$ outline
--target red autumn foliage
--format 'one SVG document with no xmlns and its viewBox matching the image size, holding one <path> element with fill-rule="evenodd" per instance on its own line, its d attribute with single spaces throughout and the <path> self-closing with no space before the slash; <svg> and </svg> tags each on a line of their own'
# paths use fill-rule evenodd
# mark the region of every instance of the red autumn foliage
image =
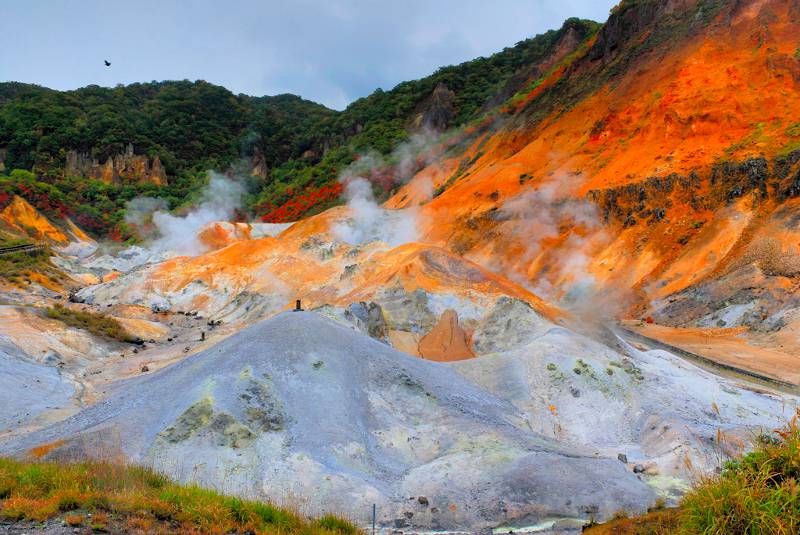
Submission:
<svg viewBox="0 0 800 535">
<path fill-rule="evenodd" d="M 300 193 L 296 194 L 290 189 L 285 192 L 290 195 L 290 199 L 280 206 L 276 208 L 270 205 L 258 207 L 261 210 L 270 210 L 259 217 L 263 222 L 274 223 L 284 223 L 294 221 L 301 217 L 314 207 L 318 205 L 336 200 L 341 194 L 343 190 L 342 184 L 338 182 L 334 182 L 314 189 L 307 189 Z"/>
</svg>

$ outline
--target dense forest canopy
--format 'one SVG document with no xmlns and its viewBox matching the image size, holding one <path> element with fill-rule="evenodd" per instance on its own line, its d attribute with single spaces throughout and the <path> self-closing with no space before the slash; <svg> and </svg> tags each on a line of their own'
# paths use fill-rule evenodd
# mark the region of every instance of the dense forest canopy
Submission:
<svg viewBox="0 0 800 535">
<path fill-rule="evenodd" d="M 59 91 L 16 82 L 0 83 L 0 186 L 5 193 L 20 193 L 46 212 L 71 214 L 96 235 L 126 236 L 123 220 L 124 203 L 138 195 L 160 196 L 168 200 L 173 209 L 184 203 L 204 184 L 207 169 L 227 170 L 243 161 L 259 163 L 265 172 L 250 180 L 249 210 L 270 220 L 292 219 L 337 202 L 336 175 L 360 153 L 370 150 L 387 155 L 417 127 L 415 120 L 437 105 L 446 107 L 437 127 L 453 128 L 476 120 L 491 107 L 543 74 L 531 68 L 544 60 L 567 33 L 583 41 L 598 31 L 598 23 L 571 18 L 561 28 L 526 40 L 493 55 L 442 68 L 426 78 L 402 83 L 389 91 L 378 90 L 338 112 L 294 95 L 255 97 L 234 94 L 224 88 L 204 81 L 172 81 L 139 83 L 111 88 L 89 86 L 71 91 Z M 125 151 L 132 144 L 136 153 L 160 160 L 169 179 L 165 186 L 145 183 L 108 184 L 82 177 L 66 176 L 65 167 L 68 153 L 73 150 L 101 163 Z M 438 87 L 446 102 L 430 103 Z"/>
</svg>

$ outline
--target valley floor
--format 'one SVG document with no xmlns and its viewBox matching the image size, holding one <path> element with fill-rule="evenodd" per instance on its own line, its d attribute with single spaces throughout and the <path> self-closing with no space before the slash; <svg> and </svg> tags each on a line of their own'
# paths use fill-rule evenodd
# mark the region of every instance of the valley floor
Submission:
<svg viewBox="0 0 800 535">
<path fill-rule="evenodd" d="M 653 324 L 637 320 L 622 322 L 622 327 L 631 333 L 640 335 L 643 342 L 667 348 L 680 354 L 684 351 L 687 357 L 717 365 L 720 370 L 731 372 L 796 392 L 800 387 L 800 359 L 796 342 L 789 347 L 780 351 L 756 345 L 745 327 L 725 328 L 679 328 Z"/>
<path fill-rule="evenodd" d="M 340 238 L 335 229 L 354 224 L 348 209 L 338 208 L 256 238 L 245 224 L 218 223 L 218 246 L 192 258 L 143 248 L 103 250 L 85 241 L 57 251 L 50 260 L 72 283 L 71 288 L 9 283 L 0 287 L 0 453 L 17 458 L 35 456 L 54 461 L 113 459 L 154 468 L 181 482 L 300 508 L 315 517 L 333 510 L 366 527 L 374 504 L 382 532 L 577 532 L 585 522 L 611 520 L 621 509 L 637 515 L 660 503 L 677 505 L 693 483 L 751 447 L 751 440 L 790 419 L 798 402 L 795 389 L 775 384 L 779 368 L 758 370 L 768 380 L 759 382 L 740 360 L 710 366 L 706 348 L 691 344 L 690 330 L 638 322 L 623 323 L 623 333 L 542 300 L 521 285 L 447 249 L 415 241 L 394 247 L 374 237 L 352 244 Z M 378 228 L 389 226 L 401 215 L 379 210 Z M 735 340 L 717 335 L 721 354 Z M 290 312 L 299 296 L 306 311 Z"/>
</svg>

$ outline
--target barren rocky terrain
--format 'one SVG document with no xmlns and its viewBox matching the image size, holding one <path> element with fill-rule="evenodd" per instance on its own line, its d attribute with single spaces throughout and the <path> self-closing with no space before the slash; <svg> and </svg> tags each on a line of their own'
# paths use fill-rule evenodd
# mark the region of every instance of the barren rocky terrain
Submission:
<svg viewBox="0 0 800 535">
<path fill-rule="evenodd" d="M 625 0 L 603 25 L 570 19 L 493 91 L 470 120 L 454 123 L 470 102 L 437 78 L 398 123 L 404 134 L 382 153 L 366 150 L 331 161 L 387 125 L 358 121 L 329 140 L 311 139 L 310 148 L 271 169 L 261 148 L 242 156 L 223 174 L 209 171 L 175 211 L 166 208 L 188 175 L 169 175 L 178 160 L 136 153 L 131 145 L 101 162 L 84 151 L 64 148 L 62 170 L 54 157 L 5 177 L 3 159 L 25 162 L 16 145 L 0 146 L 0 439 L 0 455 L 61 461 L 97 458 L 151 466 L 183 482 L 291 506 L 313 515 L 336 511 L 366 527 L 374 505 L 384 533 L 577 530 L 586 523 L 676 503 L 692 485 L 750 449 L 796 413 L 800 388 L 800 122 L 800 4 L 796 1 Z M 52 178 L 94 187 L 92 195 L 147 192 L 116 206 L 101 223 L 59 200 Z M 420 87 L 409 85 L 363 100 L 344 112 L 317 111 L 329 121 Z M 476 69 L 495 56 L 453 68 Z"/>
</svg>

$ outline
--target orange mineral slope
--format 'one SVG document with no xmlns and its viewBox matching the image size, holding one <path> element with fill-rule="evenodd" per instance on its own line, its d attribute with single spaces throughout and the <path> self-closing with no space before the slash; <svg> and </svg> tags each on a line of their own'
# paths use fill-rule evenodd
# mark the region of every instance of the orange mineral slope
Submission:
<svg viewBox="0 0 800 535">
<path fill-rule="evenodd" d="M 563 312 L 543 301 L 526 289 L 442 248 L 418 243 L 409 243 L 393 248 L 380 241 L 359 245 L 350 245 L 336 238 L 331 228 L 352 218 L 348 207 L 337 207 L 293 225 L 278 236 L 239 241 L 221 249 L 195 257 L 177 257 L 161 263 L 143 272 L 130 273 L 111 283 L 116 298 L 124 302 L 134 302 L 142 295 L 160 295 L 168 299 L 180 310 L 198 310 L 207 316 L 218 317 L 248 306 L 244 296 L 273 299 L 269 310 L 253 310 L 254 314 L 279 310 L 293 304 L 295 298 L 301 298 L 307 308 L 325 305 L 346 306 L 354 302 L 376 300 L 389 293 L 412 293 L 420 290 L 437 295 L 445 295 L 486 308 L 503 296 L 518 298 L 528 303 L 543 316 L 554 321 L 562 317 Z"/>
<path fill-rule="evenodd" d="M 45 241 L 50 243 L 65 244 L 71 241 L 64 232 L 55 226 L 26 201 L 18 196 L 14 196 L 13 201 L 0 212 L 0 220 L 7 225 L 14 233 L 40 241 Z"/>
<path fill-rule="evenodd" d="M 593 48 L 563 72 L 565 86 L 587 83 L 586 78 L 617 68 L 604 84 L 567 109 L 559 105 L 542 122 L 526 123 L 543 97 L 533 97 L 527 108 L 508 120 L 508 126 L 478 139 L 463 157 L 437 163 L 423 170 L 387 203 L 390 208 L 416 204 L 427 182 L 444 191 L 419 207 L 426 225 L 422 240 L 445 247 L 500 271 L 520 276 L 533 286 L 547 285 L 557 289 L 576 278 L 575 268 L 606 288 L 624 286 L 638 295 L 638 302 L 647 302 L 665 273 L 674 282 L 686 268 L 671 267 L 691 241 L 708 221 L 726 217 L 733 186 L 711 176 L 715 164 L 760 156 L 770 159 L 800 146 L 800 9 L 795 1 L 724 2 L 721 11 L 705 26 L 680 35 L 681 24 L 690 24 L 701 4 L 694 0 L 660 3 L 658 20 L 621 39 L 615 52 L 592 59 Z M 705 236 L 711 250 L 695 255 L 695 271 L 711 271 L 732 246 L 724 237 Z M 741 234 L 753 211 L 766 208 L 766 204 L 746 191 L 736 211 L 742 215 L 731 231 Z M 674 37 L 651 50 L 626 52 L 675 19 Z M 602 29 L 597 47 L 613 38 L 611 21 Z M 636 5 L 621 16 L 631 18 L 623 28 L 635 28 Z M 544 109 L 552 108 L 552 100 L 540 102 Z M 471 162 L 466 169 L 457 170 L 464 160 Z M 672 291 L 687 286 L 673 282 Z M 618 67 L 626 53 L 626 69 Z M 629 198 L 631 207 L 618 207 Z"/>
</svg>

